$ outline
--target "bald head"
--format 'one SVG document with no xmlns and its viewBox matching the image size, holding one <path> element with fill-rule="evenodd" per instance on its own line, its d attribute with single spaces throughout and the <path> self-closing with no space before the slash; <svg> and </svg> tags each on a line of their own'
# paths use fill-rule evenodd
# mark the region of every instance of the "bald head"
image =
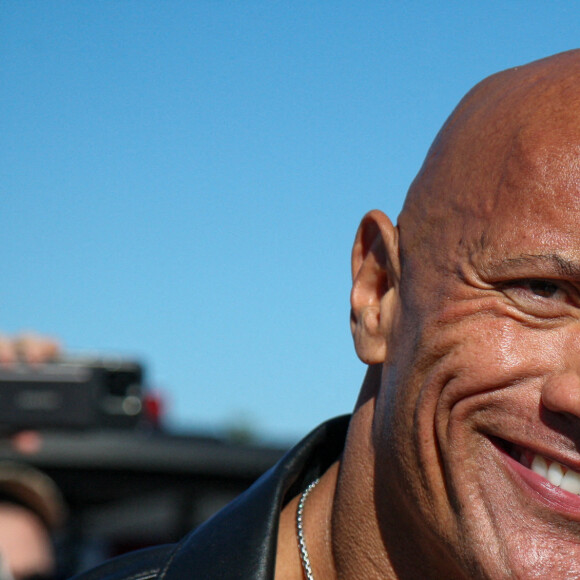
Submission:
<svg viewBox="0 0 580 580">
<path fill-rule="evenodd" d="M 524 206 L 526 194 L 541 188 L 543 196 L 564 188 L 576 187 L 578 179 L 578 160 L 580 156 L 580 50 L 574 50 L 501 72 L 482 81 L 464 97 L 438 134 L 409 192 L 399 220 L 402 248 L 434 248 L 444 241 L 441 237 L 451 237 L 448 242 L 459 243 L 464 236 L 464 228 L 473 229 L 475 221 L 489 222 L 500 212 Z M 462 227 L 449 228 L 450 222 Z"/>
</svg>

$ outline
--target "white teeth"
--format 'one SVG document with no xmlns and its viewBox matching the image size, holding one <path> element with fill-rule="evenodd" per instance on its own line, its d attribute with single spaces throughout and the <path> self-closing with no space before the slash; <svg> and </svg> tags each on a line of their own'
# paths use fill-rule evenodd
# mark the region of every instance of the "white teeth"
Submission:
<svg viewBox="0 0 580 580">
<path fill-rule="evenodd" d="M 560 486 L 564 475 L 564 471 L 561 465 L 556 462 L 552 462 L 548 469 L 547 476 L 549 482 L 556 486 Z"/>
<path fill-rule="evenodd" d="M 567 469 L 557 462 L 553 460 L 548 466 L 548 462 L 540 455 L 535 455 L 531 464 L 532 471 L 545 478 L 553 484 L 568 492 L 580 495 L 580 473 Z"/>
<path fill-rule="evenodd" d="M 560 487 L 566 491 L 576 494 L 580 494 L 580 474 L 569 469 L 564 476 L 560 485 Z"/>
<path fill-rule="evenodd" d="M 543 457 L 539 455 L 535 455 L 531 465 L 531 470 L 543 477 L 547 479 L 548 467 L 547 463 Z"/>
</svg>

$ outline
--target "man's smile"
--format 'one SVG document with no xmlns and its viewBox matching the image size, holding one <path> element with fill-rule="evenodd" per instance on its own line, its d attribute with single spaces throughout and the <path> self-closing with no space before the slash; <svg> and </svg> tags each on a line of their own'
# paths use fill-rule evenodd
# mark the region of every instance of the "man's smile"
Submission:
<svg viewBox="0 0 580 580">
<path fill-rule="evenodd" d="M 516 473 L 525 484 L 535 492 L 534 496 L 540 495 L 543 501 L 558 511 L 564 510 L 576 518 L 580 517 L 580 472 L 567 465 L 533 451 L 497 438 L 493 438 L 493 442 L 496 448 L 501 451 L 502 455 L 512 472 Z"/>
</svg>

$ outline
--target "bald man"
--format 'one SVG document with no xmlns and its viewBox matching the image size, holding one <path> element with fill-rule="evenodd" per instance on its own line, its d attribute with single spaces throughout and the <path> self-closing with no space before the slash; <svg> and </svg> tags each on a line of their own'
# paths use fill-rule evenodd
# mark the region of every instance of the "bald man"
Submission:
<svg viewBox="0 0 580 580">
<path fill-rule="evenodd" d="M 396 228 L 380 210 L 365 215 L 356 237 L 352 258 L 351 326 L 357 355 L 370 366 L 352 417 L 329 421 L 305 439 L 243 496 L 177 545 L 132 555 L 88 574 L 88 578 L 316 579 L 437 579 L 580 578 L 580 51 L 573 51 L 497 74 L 479 84 L 461 102 L 435 140 L 410 190 Z"/>
</svg>

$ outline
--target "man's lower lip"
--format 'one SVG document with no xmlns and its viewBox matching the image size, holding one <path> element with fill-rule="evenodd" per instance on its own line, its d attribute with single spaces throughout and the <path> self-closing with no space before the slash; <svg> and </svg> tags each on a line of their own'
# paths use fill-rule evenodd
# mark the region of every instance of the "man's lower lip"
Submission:
<svg viewBox="0 0 580 580">
<path fill-rule="evenodd" d="M 506 452 L 501 446 L 494 444 L 495 448 L 499 451 L 501 457 L 507 466 L 508 470 L 514 475 L 513 479 L 520 484 L 525 494 L 555 511 L 576 518 L 580 518 L 580 496 L 566 491 L 558 487 L 553 485 L 546 479 L 520 463 Z"/>
</svg>

